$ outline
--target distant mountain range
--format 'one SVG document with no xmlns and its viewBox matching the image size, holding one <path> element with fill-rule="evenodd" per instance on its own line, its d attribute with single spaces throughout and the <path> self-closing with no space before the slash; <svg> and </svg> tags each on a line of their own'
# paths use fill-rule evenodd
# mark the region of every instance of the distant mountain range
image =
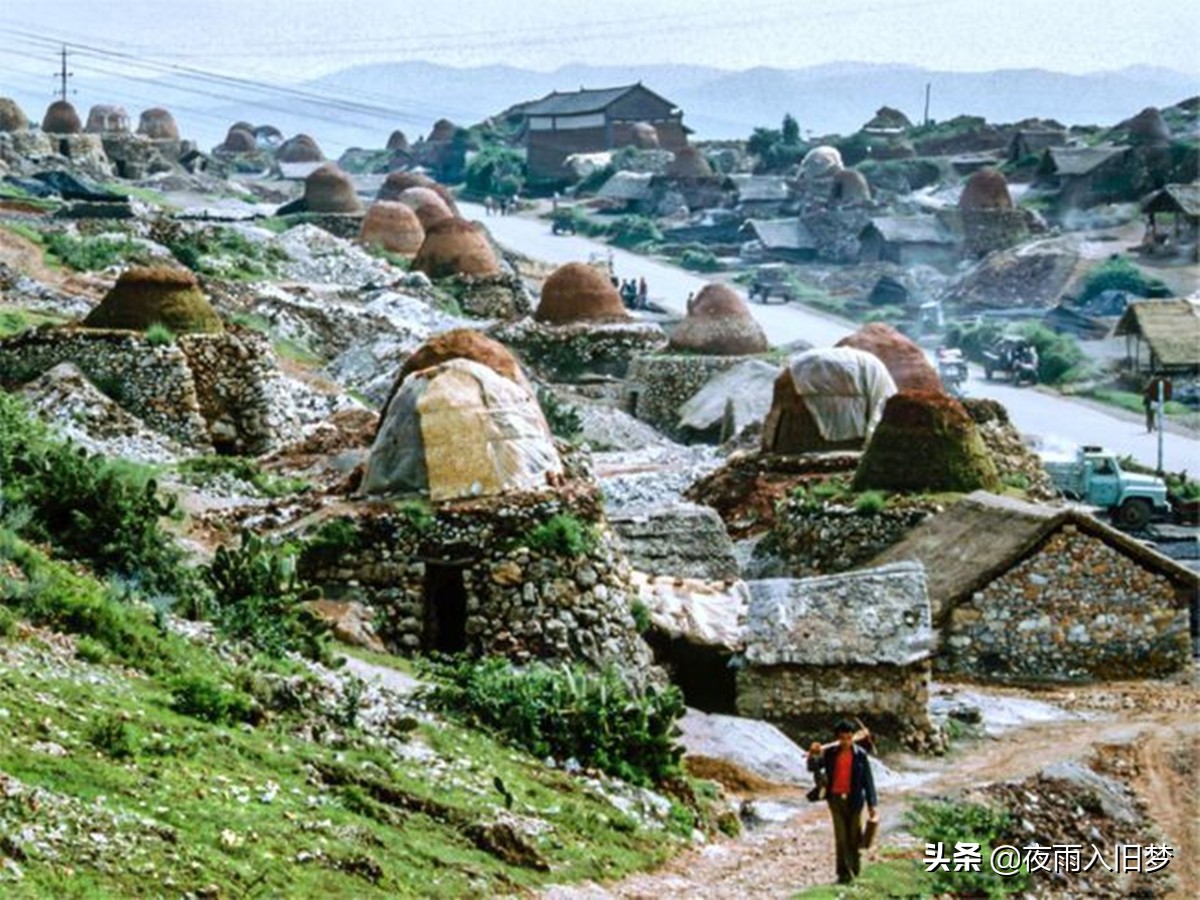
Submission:
<svg viewBox="0 0 1200 900">
<path fill-rule="evenodd" d="M 155 104 L 174 109 L 184 135 L 198 139 L 205 150 L 221 140 L 229 124 L 240 119 L 275 125 L 288 135 L 302 130 L 314 136 L 330 157 L 350 146 L 381 147 L 396 127 L 413 140 L 427 133 L 436 119 L 445 117 L 465 126 L 548 92 L 612 86 L 638 81 L 679 105 L 696 139 L 745 138 L 757 126 L 776 127 L 789 111 L 807 135 L 853 134 L 884 104 L 900 109 L 916 123 L 923 119 L 926 84 L 930 86 L 930 117 L 938 121 L 969 113 L 1000 124 L 1032 117 L 1055 119 L 1065 124 L 1113 125 L 1147 106 L 1168 106 L 1200 93 L 1200 78 L 1172 70 L 1146 66 L 1076 76 L 1039 69 L 1005 70 L 974 73 L 930 71 L 911 66 L 838 63 L 795 69 L 758 68 L 737 72 L 702 66 L 652 65 L 637 67 L 567 66 L 548 73 L 501 65 L 463 69 L 416 61 L 354 67 L 291 87 L 293 95 L 256 95 L 252 90 L 232 87 L 217 93 L 208 85 L 198 99 L 195 85 L 177 79 L 132 85 L 118 81 L 87 86 L 88 101 L 75 100 L 85 117 L 90 102 L 116 102 L 126 105 L 135 121 L 141 108 Z M 312 104 L 300 94 L 338 98 L 337 107 Z M 30 117 L 39 119 L 43 106 L 25 105 Z M 226 96 L 230 101 L 212 105 L 212 96 Z"/>
</svg>

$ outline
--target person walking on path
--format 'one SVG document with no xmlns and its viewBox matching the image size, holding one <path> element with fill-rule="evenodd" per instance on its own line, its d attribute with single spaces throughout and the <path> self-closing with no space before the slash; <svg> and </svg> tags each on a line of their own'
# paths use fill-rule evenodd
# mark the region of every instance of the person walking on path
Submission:
<svg viewBox="0 0 1200 900">
<path fill-rule="evenodd" d="M 807 765 L 809 770 L 817 775 L 819 784 L 823 775 L 835 836 L 837 883 L 846 885 L 859 875 L 861 864 L 862 810 L 864 805 L 868 807 L 869 821 L 878 822 L 877 808 L 878 802 L 870 764 L 866 751 L 854 744 L 855 725 L 844 718 L 834 726 L 837 743 L 827 748 L 815 743 L 809 753 Z"/>
</svg>

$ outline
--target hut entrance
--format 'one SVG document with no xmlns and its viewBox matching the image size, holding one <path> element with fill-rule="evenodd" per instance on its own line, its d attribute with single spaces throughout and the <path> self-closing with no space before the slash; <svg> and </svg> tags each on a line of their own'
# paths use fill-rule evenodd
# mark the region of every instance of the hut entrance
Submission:
<svg viewBox="0 0 1200 900">
<path fill-rule="evenodd" d="M 462 567 L 431 564 L 427 564 L 424 588 L 424 629 L 423 650 L 453 654 L 463 652 L 467 646 L 466 636 L 467 600 Z"/>
<path fill-rule="evenodd" d="M 652 632 L 645 636 L 654 654 L 655 662 L 667 669 L 671 682 L 681 689 L 687 705 L 711 714 L 736 715 L 736 670 L 730 666 L 731 654 L 709 647 L 698 646 L 679 638 L 671 639 L 656 635 Z"/>
</svg>

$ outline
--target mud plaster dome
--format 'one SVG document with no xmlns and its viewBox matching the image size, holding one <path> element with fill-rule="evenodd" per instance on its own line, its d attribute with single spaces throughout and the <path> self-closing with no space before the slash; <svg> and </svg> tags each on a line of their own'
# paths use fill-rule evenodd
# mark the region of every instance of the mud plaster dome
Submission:
<svg viewBox="0 0 1200 900">
<path fill-rule="evenodd" d="M 530 387 L 515 356 L 505 345 L 477 331 L 467 328 L 458 328 L 436 335 L 420 345 L 404 363 L 397 378 L 396 388 L 409 374 L 456 359 L 468 359 L 488 367 L 498 374 L 526 388 Z"/>
<path fill-rule="evenodd" d="M 753 317 L 745 301 L 732 289 L 725 285 L 713 283 L 703 287 L 691 302 L 686 316 L 676 327 L 670 336 L 669 349 L 718 356 L 733 356 L 763 353 L 769 349 L 769 343 L 761 327 Z"/>
<path fill-rule="evenodd" d="M 802 177 L 812 178 L 828 176 L 843 168 L 843 162 L 840 153 L 836 148 L 829 146 L 818 146 L 806 154 L 800 164 L 800 173 Z"/>
<path fill-rule="evenodd" d="M 418 172 L 408 171 L 396 171 L 388 174 L 380 188 L 377 199 L 384 200 L 397 200 L 404 191 L 413 187 L 422 187 L 434 191 L 441 199 L 454 216 L 458 216 L 459 212 L 453 197 L 445 187 L 426 175 Z"/>
<path fill-rule="evenodd" d="M 458 358 L 409 374 L 388 403 L 363 476 L 363 493 L 372 494 L 427 490 L 432 501 L 496 495 L 506 492 L 540 490 L 562 474 L 562 464 L 534 392 L 473 360 Z"/>
<path fill-rule="evenodd" d="M 882 418 L 861 457 L 854 481 L 855 490 L 875 489 L 918 492 L 969 492 L 980 488 L 992 490 L 1000 487 L 996 467 L 969 415 L 957 400 L 942 393 L 902 392 L 888 399 Z"/>
<path fill-rule="evenodd" d="M 847 202 L 860 202 L 870 200 L 871 196 L 869 184 L 864 176 L 859 171 L 852 169 L 843 169 L 835 173 L 831 193 L 831 198 L 836 201 Z"/>
<path fill-rule="evenodd" d="M 450 208 L 439 194 L 431 188 L 423 186 L 415 186 L 404 189 L 395 200 L 413 210 L 424 229 L 428 229 L 438 222 L 453 218 L 454 214 Z"/>
<path fill-rule="evenodd" d="M 1006 181 L 1002 173 L 992 168 L 984 168 L 971 175 L 963 189 L 958 205 L 961 210 L 1005 209 L 1011 209 L 1013 205 Z"/>
<path fill-rule="evenodd" d="M 101 134 L 126 133 L 130 132 L 130 120 L 127 112 L 122 106 L 107 104 L 97 104 L 92 106 L 89 112 L 85 131 L 89 133 Z"/>
<path fill-rule="evenodd" d="M 941 380 L 922 349 L 907 337 L 892 326 L 885 323 L 870 323 L 837 342 L 835 346 L 852 348 L 868 352 L 879 358 L 887 368 L 899 391 L 923 391 L 942 394 Z"/>
<path fill-rule="evenodd" d="M 82 132 L 82 123 L 73 105 L 64 100 L 58 100 L 51 103 L 47 109 L 42 122 L 42 131 L 51 134 L 77 134 Z"/>
<path fill-rule="evenodd" d="M 137 133 L 155 140 L 178 140 L 180 135 L 177 125 L 171 113 L 163 108 L 152 108 L 141 112 Z"/>
<path fill-rule="evenodd" d="M 430 134 L 428 140 L 432 142 L 447 142 L 453 139 L 454 135 L 458 131 L 458 127 L 448 119 L 443 118 L 436 121 Z"/>
<path fill-rule="evenodd" d="M 385 250 L 412 257 L 418 251 L 424 239 L 424 229 L 415 212 L 405 204 L 392 201 L 376 201 L 368 209 L 360 230 L 360 241 L 381 247 Z"/>
<path fill-rule="evenodd" d="M 578 262 L 571 262 L 556 268 L 544 283 L 539 304 L 534 316 L 537 321 L 554 325 L 560 325 L 578 322 L 601 322 L 628 321 L 630 317 L 610 279 L 593 266 Z"/>
<path fill-rule="evenodd" d="M 443 278 L 457 275 L 488 276 L 500 274 L 500 265 L 485 232 L 478 224 L 455 218 L 439 221 L 426 230 L 426 237 L 413 262 L 413 269 L 423 272 L 431 278 Z"/>
<path fill-rule="evenodd" d="M 324 155 L 316 141 L 307 134 L 299 134 L 288 139 L 281 144 L 277 152 L 278 161 L 284 163 L 297 163 L 320 162 L 324 160 Z"/>
<path fill-rule="evenodd" d="M 27 116 L 18 104 L 10 98 L 0 96 L 0 132 L 19 132 L 27 130 L 29 123 Z"/>
<path fill-rule="evenodd" d="M 349 176 L 333 163 L 325 163 L 309 174 L 305 180 L 304 200 L 310 212 L 344 214 L 354 214 L 363 211 L 353 183 Z"/>
<path fill-rule="evenodd" d="M 176 334 L 222 332 L 223 328 L 220 318 L 201 292 L 194 274 L 188 270 L 163 267 L 133 267 L 123 273 L 98 306 L 83 320 L 82 325 L 88 328 L 121 329 L 142 331 L 155 324 L 162 324 Z"/>
<path fill-rule="evenodd" d="M 231 153 L 251 153 L 257 151 L 257 142 L 252 132 L 239 128 L 233 128 L 227 133 L 222 147 L 224 151 Z"/>
<path fill-rule="evenodd" d="M 696 147 L 686 146 L 676 151 L 674 158 L 667 169 L 666 176 L 673 178 L 711 178 L 714 174 L 712 168 L 703 154 Z"/>
</svg>

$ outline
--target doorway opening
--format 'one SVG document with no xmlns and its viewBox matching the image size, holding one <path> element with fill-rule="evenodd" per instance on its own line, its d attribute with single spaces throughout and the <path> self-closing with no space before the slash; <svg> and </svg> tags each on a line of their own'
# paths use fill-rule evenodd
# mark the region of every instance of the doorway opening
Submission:
<svg viewBox="0 0 1200 900">
<path fill-rule="evenodd" d="M 424 630 L 422 648 L 425 652 L 460 653 L 467 649 L 466 623 L 467 613 L 467 596 L 461 567 L 432 564 L 427 564 L 424 587 Z"/>
</svg>

